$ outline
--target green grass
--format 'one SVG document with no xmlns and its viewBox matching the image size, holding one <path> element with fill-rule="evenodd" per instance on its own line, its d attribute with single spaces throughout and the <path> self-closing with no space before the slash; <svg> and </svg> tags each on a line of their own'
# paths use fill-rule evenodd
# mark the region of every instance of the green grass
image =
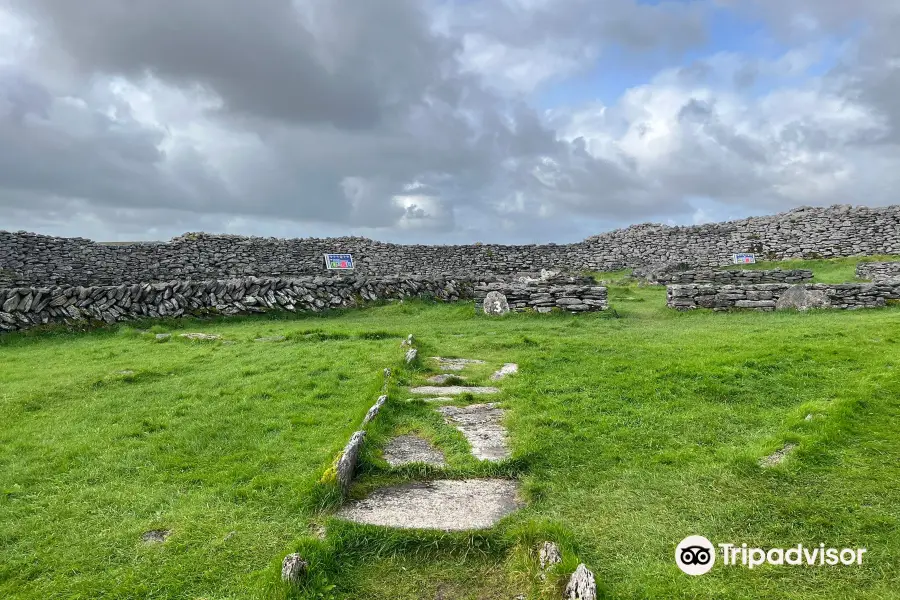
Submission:
<svg viewBox="0 0 900 600">
<path fill-rule="evenodd" d="M 498 320 L 475 314 L 471 305 L 395 304 L 318 318 L 252 318 L 161 325 L 220 334 L 235 344 L 159 342 L 128 329 L 77 334 L 33 334 L 0 337 L 0 598 L 465 598 L 560 598 L 565 575 L 582 560 L 595 572 L 604 598 L 897 598 L 900 555 L 900 307 L 855 312 L 767 313 L 679 313 L 665 309 L 664 288 L 609 287 L 612 312 L 586 315 L 512 315 Z M 461 436 L 422 402 L 408 402 L 405 388 L 438 371 L 426 362 L 395 370 L 388 403 L 369 431 L 354 497 L 386 483 L 442 477 L 509 475 L 522 479 L 528 505 L 491 530 L 470 534 L 386 530 L 343 523 L 329 516 L 334 507 L 318 480 L 378 394 L 383 366 L 398 365 L 401 338 L 413 332 L 421 354 L 481 358 L 489 364 L 462 373 L 473 384 L 486 384 L 491 371 L 505 362 L 519 362 L 521 372 L 504 380 L 499 400 L 507 409 L 513 459 L 490 466 L 473 461 Z M 686 577 L 673 563 L 674 546 L 688 534 L 764 547 L 829 544 L 869 549 L 861 567 L 716 568 L 704 577 Z M 449 467 L 389 469 L 377 450 L 392 434 L 420 432 L 446 452 Z M 280 559 L 290 551 L 300 551 L 311 563 L 310 581 L 293 591 L 278 584 Z M 566 563 L 544 583 L 537 577 L 534 547 L 546 538 L 560 542 Z M 764 470 L 756 462 L 789 442 L 799 444 L 783 464 Z M 158 528 L 173 530 L 165 544 L 147 546 L 140 541 L 141 532 Z M 253 337 L 286 334 L 285 343 L 253 343 Z"/>
<path fill-rule="evenodd" d="M 851 257 L 832 259 L 795 259 L 779 261 L 761 261 L 753 264 L 730 265 L 719 268 L 727 270 L 732 269 L 749 269 L 753 270 L 776 269 L 809 269 L 813 271 L 813 283 L 845 283 L 862 281 L 856 278 L 855 271 L 857 264 L 861 262 L 890 261 L 900 261 L 900 256 L 883 255 L 885 256 Z"/>
</svg>

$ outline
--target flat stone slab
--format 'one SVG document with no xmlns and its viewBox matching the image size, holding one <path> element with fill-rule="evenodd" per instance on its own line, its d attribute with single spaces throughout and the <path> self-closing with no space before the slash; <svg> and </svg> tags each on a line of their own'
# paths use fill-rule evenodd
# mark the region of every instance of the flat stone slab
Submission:
<svg viewBox="0 0 900 600">
<path fill-rule="evenodd" d="M 518 481 L 503 479 L 467 479 L 409 483 L 376 490 L 366 498 L 346 505 L 337 512 L 338 517 L 359 523 L 405 529 L 428 529 L 448 531 L 460 531 L 490 528 L 501 519 L 519 508 L 522 504 L 518 496 L 519 486 Z"/>
<path fill-rule="evenodd" d="M 446 395 L 442 397 L 416 398 L 411 398 L 407 399 L 407 402 L 418 401 L 416 400 L 421 400 L 425 402 L 443 402 L 452 401 L 455 399 Z"/>
<path fill-rule="evenodd" d="M 511 455 L 506 442 L 507 433 L 506 429 L 501 423 L 504 413 L 503 409 L 497 407 L 495 403 L 477 404 L 464 407 L 448 406 L 438 407 L 437 411 L 444 415 L 447 422 L 455 426 L 464 435 L 471 446 L 473 455 L 480 460 L 487 460 L 497 462 L 507 458 Z"/>
<path fill-rule="evenodd" d="M 268 336 L 257 338 L 253 341 L 262 343 L 271 342 L 281 342 L 287 339 L 285 336 L 279 335 L 274 335 L 272 336 Z"/>
<path fill-rule="evenodd" d="M 494 394 L 500 391 L 497 387 L 477 387 L 455 386 L 421 386 L 409 389 L 411 393 L 419 395 L 460 395 L 464 393 L 469 393 L 476 395 Z"/>
<path fill-rule="evenodd" d="M 458 371 L 462 370 L 467 366 L 473 364 L 484 364 L 485 361 L 476 359 L 455 358 L 435 357 L 431 357 L 431 360 L 436 361 L 443 370 Z"/>
<path fill-rule="evenodd" d="M 399 466 L 416 463 L 423 463 L 438 466 L 446 465 L 444 454 L 432 445 L 429 441 L 414 435 L 402 435 L 391 439 L 384 449 L 383 454 L 386 461 L 392 466 Z"/>
<path fill-rule="evenodd" d="M 430 383 L 439 384 L 444 384 L 452 379 L 461 380 L 465 380 L 466 378 L 453 374 L 439 374 L 427 378 L 426 380 Z"/>
<path fill-rule="evenodd" d="M 499 370 L 495 372 L 491 375 L 490 379 L 495 381 L 502 379 L 511 374 L 514 374 L 518 372 L 518 365 L 515 363 L 505 363 Z"/>
</svg>

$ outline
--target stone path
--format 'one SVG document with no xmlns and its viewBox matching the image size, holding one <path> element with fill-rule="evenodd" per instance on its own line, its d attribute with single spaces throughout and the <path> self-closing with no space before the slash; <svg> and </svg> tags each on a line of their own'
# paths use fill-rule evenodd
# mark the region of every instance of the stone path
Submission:
<svg viewBox="0 0 900 600">
<path fill-rule="evenodd" d="M 497 394 L 500 390 L 495 387 L 482 387 L 474 386 L 470 387 L 462 386 L 421 386 L 409 389 L 411 393 L 419 395 L 460 395 L 464 393 L 470 393 L 474 395 Z"/>
<path fill-rule="evenodd" d="M 418 398 L 411 398 L 407 399 L 408 402 L 411 401 L 421 400 L 425 402 L 442 402 L 453 401 L 454 398 L 447 396 L 438 396 L 440 397 Z"/>
<path fill-rule="evenodd" d="M 438 466 L 446 466 L 445 458 L 443 453 L 423 438 L 413 435 L 403 435 L 391 439 L 386 446 L 383 453 L 385 460 L 392 466 L 399 466 L 416 463 L 423 463 Z"/>
<path fill-rule="evenodd" d="M 407 529 L 414 528 L 456 531 L 483 529 L 491 527 L 501 519 L 519 508 L 523 504 L 519 498 L 520 482 L 504 479 L 467 479 L 409 483 L 377 490 L 364 499 L 350 503 L 338 511 L 337 516 L 359 523 Z"/>
<path fill-rule="evenodd" d="M 445 416 L 446 421 L 461 431 L 471 445 L 472 453 L 478 459 L 496 462 L 509 458 L 510 454 L 506 441 L 506 430 L 501 423 L 505 412 L 494 403 L 470 405 L 466 407 L 444 406 L 436 410 Z"/>
<path fill-rule="evenodd" d="M 427 378 L 426 380 L 430 383 L 438 384 L 442 385 L 452 380 L 460 381 L 464 381 L 467 379 L 455 374 L 439 374 Z"/>
<path fill-rule="evenodd" d="M 432 361 L 436 361 L 443 370 L 459 371 L 464 369 L 467 366 L 471 364 L 484 364 L 485 361 L 476 359 L 454 358 L 434 357 L 430 357 Z"/>
<path fill-rule="evenodd" d="M 459 531 L 489 528 L 522 505 L 519 495 L 519 481 L 504 479 L 466 479 L 408 483 L 376 490 L 364 499 L 351 502 L 338 511 L 337 516 L 354 522 L 396 528 L 414 528 Z M 465 406 L 441 406 L 436 408 L 446 422 L 461 431 L 471 446 L 471 452 L 477 459 L 498 462 L 510 457 L 506 430 L 502 423 L 504 412 L 495 402 Z M 445 456 L 426 440 L 413 435 L 404 435 L 391 439 L 382 453 L 391 467 L 420 462 L 445 467 Z M 455 396 L 467 393 L 482 395 L 499 393 L 497 387 L 468 387 L 456 385 L 413 387 L 409 392 L 421 396 L 432 396 L 423 400 L 437 402 L 452 402 Z M 468 365 L 485 364 L 482 360 L 432 357 L 446 371 L 461 371 Z M 507 363 L 498 372 L 504 374 L 493 378 L 498 379 L 517 370 L 513 363 Z M 429 379 L 436 383 L 451 381 L 457 376 L 446 373 Z"/>
</svg>

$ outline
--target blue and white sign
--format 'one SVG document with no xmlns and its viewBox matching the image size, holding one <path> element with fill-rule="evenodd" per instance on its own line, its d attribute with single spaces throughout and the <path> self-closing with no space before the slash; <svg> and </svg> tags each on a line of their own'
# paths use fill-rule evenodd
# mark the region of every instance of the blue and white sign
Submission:
<svg viewBox="0 0 900 600">
<path fill-rule="evenodd" d="M 752 264 L 756 263 L 755 256 L 754 254 L 733 254 L 733 264 Z"/>
<path fill-rule="evenodd" d="M 326 268 L 330 270 L 351 270 L 354 268 L 352 256 L 351 254 L 325 254 L 325 260 Z"/>
</svg>

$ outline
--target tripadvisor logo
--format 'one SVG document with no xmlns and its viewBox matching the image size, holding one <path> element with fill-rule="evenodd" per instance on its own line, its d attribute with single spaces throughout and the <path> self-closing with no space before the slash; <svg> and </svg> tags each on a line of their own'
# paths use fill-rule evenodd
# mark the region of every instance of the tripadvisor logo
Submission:
<svg viewBox="0 0 900 600">
<path fill-rule="evenodd" d="M 776 548 L 766 549 L 749 547 L 745 544 L 720 543 L 718 546 L 724 566 L 741 566 L 751 569 L 764 564 L 783 566 L 811 566 L 862 565 L 863 555 L 868 551 L 864 548 L 826 548 L 824 544 L 808 547 L 801 544 L 788 548 Z M 716 562 L 716 547 L 704 536 L 691 535 L 681 541 L 675 549 L 675 562 L 681 570 L 690 575 L 701 575 L 710 571 Z"/>
</svg>

